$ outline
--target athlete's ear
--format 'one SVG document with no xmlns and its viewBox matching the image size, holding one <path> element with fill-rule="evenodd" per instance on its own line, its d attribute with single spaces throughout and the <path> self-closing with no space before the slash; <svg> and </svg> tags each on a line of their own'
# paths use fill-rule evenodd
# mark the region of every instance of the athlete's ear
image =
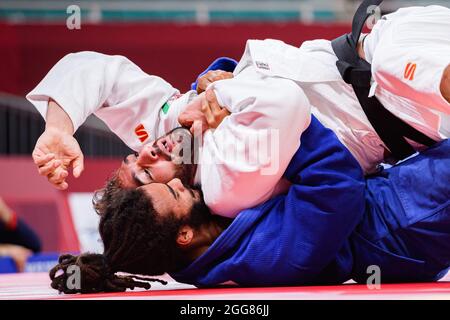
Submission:
<svg viewBox="0 0 450 320">
<path fill-rule="evenodd" d="M 187 247 L 192 244 L 193 239 L 194 235 L 194 231 L 193 231 L 192 227 L 186 225 L 181 227 L 180 227 L 177 238 L 177 244 L 181 247 Z"/>
</svg>

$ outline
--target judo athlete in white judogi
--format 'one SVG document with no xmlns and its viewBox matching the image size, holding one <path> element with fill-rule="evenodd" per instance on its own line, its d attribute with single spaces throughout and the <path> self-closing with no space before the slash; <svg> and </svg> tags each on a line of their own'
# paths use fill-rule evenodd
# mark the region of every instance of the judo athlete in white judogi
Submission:
<svg viewBox="0 0 450 320">
<path fill-rule="evenodd" d="M 327 127 L 333 130 L 341 141 L 351 152 L 366 173 L 373 173 L 379 164 L 389 158 L 390 151 L 370 123 L 350 85 L 345 82 L 336 67 L 337 58 L 330 41 L 320 40 L 305 42 L 299 49 L 276 40 L 249 40 L 242 58 L 234 71 L 234 78 L 215 82 L 210 85 L 220 105 L 226 107 L 231 113 L 216 130 L 206 130 L 203 140 L 202 156 L 209 153 L 225 161 L 197 167 L 194 183 L 201 183 L 206 203 L 216 214 L 232 217 L 241 210 L 261 203 L 281 191 L 281 178 L 291 158 L 299 147 L 299 137 L 310 124 L 310 111 Z M 196 91 L 190 91 L 182 95 L 163 79 L 146 74 L 129 60 L 120 56 L 109 56 L 92 52 L 82 52 L 64 56 L 27 96 L 47 121 L 46 129 L 37 144 L 33 157 L 42 174 L 48 177 L 50 182 L 62 188 L 68 187 L 65 181 L 70 166 L 74 165 L 74 173 L 77 177 L 82 171 L 82 154 L 71 135 L 93 112 L 131 148 L 140 154 L 127 157 L 134 175 L 155 176 L 163 157 L 155 152 L 152 140 L 179 126 L 178 119 L 190 102 L 198 104 L 205 96 L 196 97 Z M 359 46 L 361 56 L 372 64 L 372 81 L 371 92 L 391 113 L 434 141 L 440 141 L 450 136 L 450 88 L 450 9 L 437 6 L 405 8 L 382 18 Z M 268 128 L 276 128 L 280 147 L 277 158 L 251 165 L 245 161 L 227 162 L 228 147 L 243 140 L 250 134 Z M 277 160 L 277 170 L 266 175 L 261 172 L 271 166 Z M 159 182 L 168 182 L 172 177 L 161 175 Z M 425 147 L 409 141 L 415 150 L 419 150 Z M 54 142 L 57 136 L 69 143 Z"/>
</svg>

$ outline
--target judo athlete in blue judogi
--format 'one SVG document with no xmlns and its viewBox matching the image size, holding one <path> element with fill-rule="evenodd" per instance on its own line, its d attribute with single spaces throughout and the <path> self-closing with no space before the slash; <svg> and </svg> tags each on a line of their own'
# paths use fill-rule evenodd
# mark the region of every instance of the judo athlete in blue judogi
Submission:
<svg viewBox="0 0 450 320">
<path fill-rule="evenodd" d="M 241 211 L 236 218 L 230 219 L 210 214 L 197 189 L 184 186 L 178 178 L 166 184 L 153 183 L 134 189 L 115 188 L 113 179 L 102 197 L 109 199 L 106 207 L 96 201 L 96 208 L 100 216 L 99 230 L 105 248 L 103 254 L 85 253 L 79 256 L 63 255 L 50 273 L 53 288 L 68 293 L 84 292 L 121 291 L 137 287 L 150 288 L 146 278 L 132 275 L 158 275 L 168 272 L 175 280 L 201 287 L 233 283 L 245 286 L 273 286 L 339 284 L 351 279 L 365 283 L 377 266 L 381 272 L 380 282 L 403 282 L 436 281 L 445 274 L 450 265 L 450 141 L 443 141 L 411 159 L 369 178 L 364 178 L 360 165 L 332 131 L 325 127 L 313 116 L 311 123 L 301 138 L 301 146 L 295 154 L 283 176 L 292 183 L 287 193 L 273 198 L 254 208 Z M 82 272 L 82 287 L 75 290 L 67 285 L 67 267 L 77 264 Z M 130 276 L 117 275 L 116 272 L 128 272 Z"/>
<path fill-rule="evenodd" d="M 171 274 L 177 281 L 203 286 L 209 286 L 232 282 L 246 286 L 264 286 L 338 284 L 352 279 L 363 283 L 368 279 L 367 267 L 374 265 L 381 269 L 381 282 L 400 282 L 435 281 L 444 276 L 450 264 L 450 141 L 444 141 L 421 154 L 403 163 L 364 180 L 360 167 L 350 153 L 339 141 L 333 132 L 325 128 L 313 117 L 311 125 L 301 139 L 301 147 L 295 155 L 284 176 L 293 183 L 287 195 L 278 196 L 255 208 L 242 211 L 209 247 L 206 251 L 183 270 Z"/>
</svg>

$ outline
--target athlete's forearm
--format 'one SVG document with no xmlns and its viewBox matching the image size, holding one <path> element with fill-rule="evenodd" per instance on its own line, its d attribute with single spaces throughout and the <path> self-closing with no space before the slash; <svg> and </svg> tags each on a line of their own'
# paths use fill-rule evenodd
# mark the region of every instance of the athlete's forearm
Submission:
<svg viewBox="0 0 450 320">
<path fill-rule="evenodd" d="M 73 135 L 74 131 L 74 127 L 72 122 L 68 114 L 64 111 L 62 107 L 53 100 L 49 100 L 46 117 L 46 129 L 57 129 L 66 133 Z"/>
</svg>

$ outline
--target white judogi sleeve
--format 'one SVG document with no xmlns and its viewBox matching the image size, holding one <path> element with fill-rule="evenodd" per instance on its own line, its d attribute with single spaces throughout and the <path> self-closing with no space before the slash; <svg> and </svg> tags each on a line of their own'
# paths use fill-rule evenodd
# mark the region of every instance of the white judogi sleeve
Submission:
<svg viewBox="0 0 450 320">
<path fill-rule="evenodd" d="M 440 85 L 444 70 L 450 65 L 450 9 L 439 6 L 430 6 L 428 7 L 419 7 L 405 8 L 386 16 L 376 24 L 371 32 L 364 41 L 364 49 L 367 59 L 372 65 L 372 70 L 376 85 L 392 93 L 439 112 L 450 114 L 450 104 L 444 99 L 440 90 Z M 397 110 L 391 110 L 394 114 Z"/>
<path fill-rule="evenodd" d="M 260 204 L 271 197 L 291 159 L 299 147 L 301 134 L 310 124 L 310 105 L 302 90 L 292 80 L 265 76 L 249 67 L 232 79 L 215 82 L 212 86 L 221 106 L 226 106 L 232 113 L 220 125 L 216 130 L 209 130 L 205 133 L 200 167 L 201 181 L 205 201 L 209 208 L 216 214 L 228 217 L 234 217 L 242 210 Z"/>
<path fill-rule="evenodd" d="M 66 55 L 52 68 L 44 78 L 26 97 L 37 109 L 45 120 L 49 98 L 55 100 L 65 111 L 72 121 L 75 130 L 82 125 L 88 116 L 94 113 L 117 135 L 132 149 L 139 151 L 142 145 L 156 138 L 161 133 L 157 131 L 169 130 L 172 128 L 162 128 L 160 124 L 161 111 L 164 104 L 173 96 L 179 92 L 160 77 L 149 75 L 142 71 L 139 67 L 123 56 L 113 56 L 92 52 L 80 52 Z M 173 114 L 174 121 L 169 121 L 165 119 L 165 123 L 171 123 L 175 125 L 178 114 Z M 164 114 L 166 118 L 172 114 Z"/>
</svg>

